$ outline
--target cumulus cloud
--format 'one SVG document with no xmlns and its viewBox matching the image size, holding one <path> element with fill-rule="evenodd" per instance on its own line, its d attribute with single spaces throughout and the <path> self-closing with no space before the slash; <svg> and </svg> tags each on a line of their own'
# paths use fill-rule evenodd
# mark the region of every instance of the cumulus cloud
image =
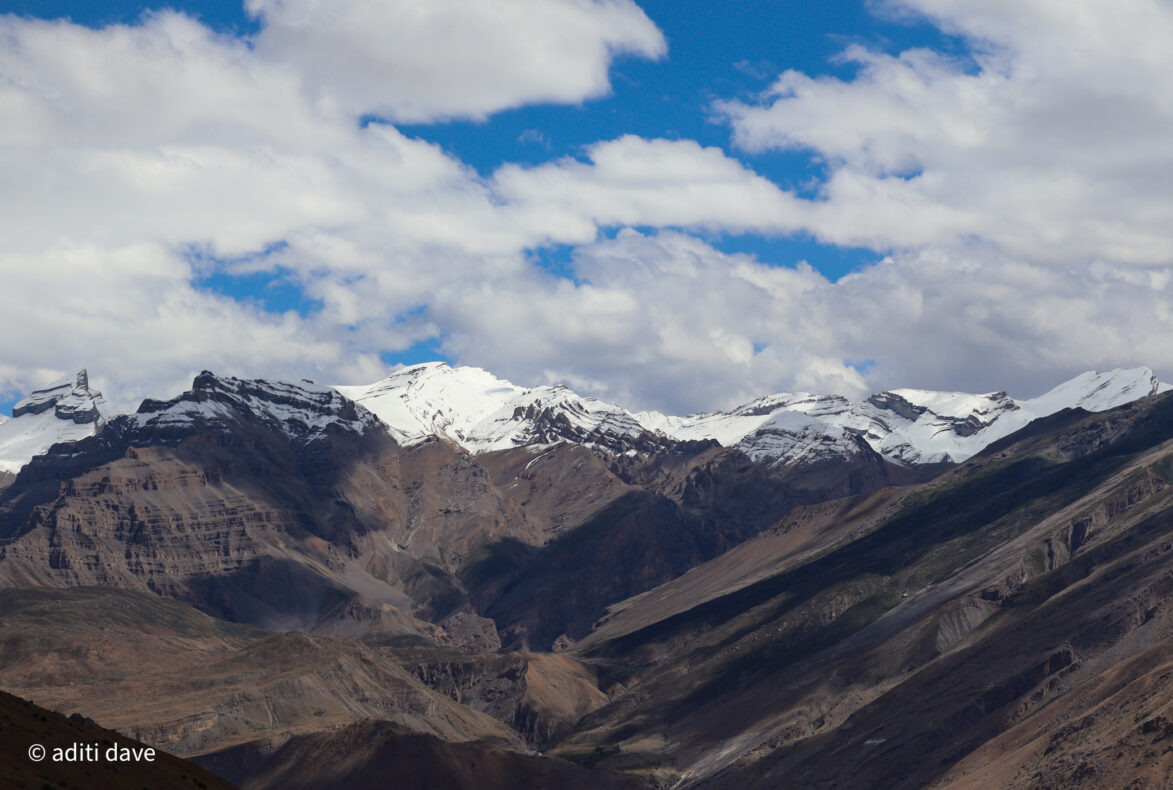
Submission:
<svg viewBox="0 0 1173 790">
<path fill-rule="evenodd" d="M 796 148 L 825 159 L 830 174 L 815 200 L 788 193 L 725 151 L 689 141 L 622 136 L 587 146 L 582 155 L 480 175 L 447 152 L 384 123 L 359 124 L 364 112 L 402 121 L 477 117 L 531 101 L 578 102 L 608 90 L 607 66 L 618 52 L 661 57 L 664 38 L 630 0 L 532 0 L 526 3 L 435 2 L 408 16 L 406 4 L 251 0 L 262 29 L 250 42 L 216 34 L 182 13 L 155 13 L 138 24 L 97 29 L 0 16 L 0 302 L 0 390 L 25 390 L 82 364 L 121 401 L 173 391 L 197 369 L 347 382 L 372 381 L 385 373 L 379 355 L 431 340 L 456 360 L 487 367 L 523 383 L 563 381 L 624 404 L 682 412 L 710 408 L 785 389 L 858 395 L 881 386 L 1006 389 L 1028 396 L 1084 368 L 1144 363 L 1173 371 L 1168 284 L 1173 273 L 1173 188 L 1163 176 L 1173 163 L 1168 5 L 1137 1 L 1101 20 L 1087 1 L 1059 13 L 1047 3 L 888 2 L 887 12 L 925 17 L 971 43 L 973 60 L 959 61 L 922 49 L 889 56 L 853 46 L 846 54 L 860 69 L 850 81 L 784 73 L 761 103 L 721 105 L 744 149 Z M 697 235 L 799 233 L 890 252 L 885 262 L 832 283 L 808 266 L 723 253 Z M 200 286 L 209 275 L 279 272 L 321 308 L 276 315 Z M 573 279 L 556 278 L 535 264 L 535 249 L 570 244 Z"/>
<path fill-rule="evenodd" d="M 336 371 L 339 355 L 351 350 L 290 313 L 283 316 L 264 314 L 254 307 L 192 288 L 188 263 L 156 245 L 140 244 L 117 249 L 98 248 L 88 245 L 62 245 L 37 255 L 0 254 L 4 285 L 0 292 L 5 342 L 0 374 L 7 387 L 26 392 L 67 371 L 88 365 L 95 375 L 94 381 L 122 408 L 131 408 L 145 395 L 159 396 L 180 391 L 202 367 L 242 376 L 261 368 L 293 378 Z M 379 369 L 377 356 L 348 353 L 344 364 L 356 375 L 374 375 Z"/>
<path fill-rule="evenodd" d="M 613 56 L 625 53 L 656 59 L 667 53 L 664 36 L 632 0 L 430 0 L 426 3 L 398 0 L 373 3 L 360 0 L 247 0 L 245 7 L 265 24 L 255 43 L 258 56 L 295 65 L 314 89 L 353 112 L 381 114 L 395 121 L 419 122 L 458 117 L 482 119 L 495 111 L 536 102 L 575 103 L 606 94 L 610 88 L 608 69 Z"/>
<path fill-rule="evenodd" d="M 750 256 L 726 254 L 693 237 L 672 231 L 645 235 L 631 230 L 580 248 L 573 264 L 579 283 L 536 277 L 525 286 L 481 284 L 479 289 L 432 305 L 452 332 L 448 342 L 454 352 L 525 382 L 580 381 L 595 393 L 621 403 L 682 413 L 737 404 L 767 392 L 786 390 L 861 396 L 872 390 L 910 385 L 984 392 L 1001 389 L 1031 397 L 1086 369 L 1149 365 L 1173 370 L 1173 317 L 1169 288 L 1173 267 L 1069 266 L 1011 261 L 977 247 L 961 254 L 936 251 L 892 258 L 832 283 L 804 264 L 792 269 L 769 266 Z"/>
<path fill-rule="evenodd" d="M 791 268 L 770 267 L 746 255 L 725 255 L 692 236 L 671 232 L 648 236 L 626 229 L 613 238 L 580 247 L 573 264 L 579 283 L 536 275 L 521 286 L 515 281 L 499 285 L 489 282 L 432 302 L 432 310 L 450 330 L 448 345 L 453 352 L 523 381 L 581 381 L 598 395 L 629 406 L 683 412 L 741 402 L 781 387 L 860 394 L 865 388 L 862 377 L 839 358 L 820 308 L 807 300 L 830 283 L 807 265 Z"/>
<path fill-rule="evenodd" d="M 872 388 L 908 385 L 979 392 L 1005 389 L 1016 395 L 1033 396 L 1084 370 L 1149 365 L 1167 377 L 1173 363 L 1169 340 L 1173 335 L 1173 311 L 1169 310 L 1171 265 L 1138 268 L 1120 264 L 1068 265 L 1013 260 L 979 247 L 957 252 L 929 251 L 893 258 L 838 281 L 822 295 L 827 314 L 848 318 L 837 322 L 836 347 L 851 357 L 877 360 L 868 378 Z"/>
<path fill-rule="evenodd" d="M 809 76 L 792 70 L 781 74 L 761 103 L 728 102 L 718 105 L 734 127 L 736 141 L 747 150 L 794 149 L 814 152 L 831 168 L 811 228 L 827 241 L 898 250 L 959 247 L 976 239 L 1012 258 L 1061 264 L 1096 260 L 1161 266 L 1173 259 L 1173 240 L 1166 231 L 1173 219 L 1173 182 L 1161 175 L 1173 167 L 1173 146 L 1167 132 L 1173 122 L 1173 54 L 1166 44 L 1173 33 L 1173 5 L 1155 0 L 1138 0 L 1109 7 L 1097 0 L 966 3 L 949 0 L 890 0 L 879 5 L 891 13 L 920 16 L 970 43 L 972 58 L 954 58 L 923 48 L 890 55 L 853 45 L 842 56 L 859 70 L 851 80 Z"/>
<path fill-rule="evenodd" d="M 719 198 L 735 198 L 740 188 L 778 200 L 782 193 L 720 153 L 691 144 L 623 140 L 597 146 L 592 167 L 564 161 L 527 172 L 508 167 L 489 182 L 435 146 L 405 136 L 389 124 L 359 125 L 355 110 L 305 77 L 305 62 L 283 62 L 269 47 L 220 36 L 183 14 L 165 12 L 148 16 L 139 24 L 93 30 L 69 23 L 0 17 L 0 103 L 12 121 L 0 130 L 0 232 L 6 243 L 0 266 L 6 286 L 5 334 L 22 342 L 3 362 L 4 389 L 29 389 L 45 374 L 85 364 L 128 398 L 152 387 L 170 389 L 193 369 L 210 366 L 257 375 L 289 375 L 295 370 L 336 380 L 375 378 L 377 355 L 450 331 L 433 316 L 458 314 L 463 299 L 474 305 L 482 287 L 521 293 L 536 276 L 525 250 L 540 244 L 593 242 L 599 223 L 617 220 L 584 200 L 569 201 L 577 181 L 599 207 L 624 201 L 628 221 L 654 213 L 680 225 L 733 221 L 730 212 L 714 217 L 670 194 L 717 186 Z M 277 316 L 198 287 L 201 277 L 214 273 L 244 274 L 281 268 L 323 307 L 307 317 L 291 312 Z M 555 20 L 550 42 L 566 33 L 559 25 L 584 23 L 582 33 L 616 24 L 654 43 L 630 2 L 536 4 Z M 295 3 L 254 7 L 276 34 Z M 557 181 L 560 197 L 540 187 L 543 180 Z M 626 47 L 621 36 L 604 47 L 609 53 Z M 524 85 L 509 101 L 532 99 Z"/>
<path fill-rule="evenodd" d="M 707 228 L 740 232 L 751 231 L 778 233 L 795 231 L 805 226 L 806 204 L 714 146 L 706 148 L 691 140 L 649 140 L 630 135 L 593 145 L 587 151 L 588 162 L 568 158 L 529 169 L 507 164 L 494 175 L 495 192 L 525 212 L 536 212 L 536 224 L 550 229 L 553 240 L 591 241 L 596 226 L 644 225 Z"/>
</svg>

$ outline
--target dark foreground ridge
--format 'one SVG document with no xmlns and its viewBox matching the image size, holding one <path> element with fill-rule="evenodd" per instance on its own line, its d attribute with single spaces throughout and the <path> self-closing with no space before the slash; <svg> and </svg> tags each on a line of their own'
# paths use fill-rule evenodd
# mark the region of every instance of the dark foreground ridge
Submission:
<svg viewBox="0 0 1173 790">
<path fill-rule="evenodd" d="M 81 716 L 66 717 L 4 692 L 0 692 L 0 783 L 7 787 L 28 788 L 82 788 L 86 790 L 126 790 L 130 788 L 150 788 L 154 790 L 230 790 L 235 786 L 199 766 L 157 750 L 151 760 L 135 759 L 111 762 L 104 758 L 110 748 L 133 750 L 140 756 L 148 745 L 100 727 Z M 94 747 L 103 759 L 67 762 L 52 760 L 54 749 L 67 749 L 76 744 Z M 30 748 L 44 747 L 46 756 L 37 762 L 30 758 Z"/>
<path fill-rule="evenodd" d="M 253 790 L 331 790 L 342 786 L 354 790 L 381 790 L 388 787 L 389 777 L 394 777 L 393 786 L 404 788 L 441 788 L 455 790 L 649 790 L 649 782 L 636 776 L 589 770 L 559 757 L 509 752 L 482 742 L 450 743 L 432 736 L 409 732 L 386 721 L 363 721 L 326 733 L 296 736 L 273 750 L 257 742 L 194 758 L 198 763 Z"/>
</svg>

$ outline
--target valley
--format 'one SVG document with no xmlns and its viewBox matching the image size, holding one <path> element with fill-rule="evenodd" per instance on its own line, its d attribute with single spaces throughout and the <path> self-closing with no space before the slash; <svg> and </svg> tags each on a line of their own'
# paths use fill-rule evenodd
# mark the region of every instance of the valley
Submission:
<svg viewBox="0 0 1173 790">
<path fill-rule="evenodd" d="M 105 412 L 83 376 L 39 394 L 2 426 L 10 449 L 31 446 L 17 428 L 44 437 L 44 414 L 69 425 L 0 487 L 0 688 L 65 716 L 74 714 L 199 764 L 240 787 L 373 787 L 387 770 L 420 787 L 1158 787 L 1166 765 L 1170 616 L 1162 602 L 1173 585 L 1173 398 L 1147 369 L 1086 374 L 1034 400 L 900 390 L 862 402 L 778 394 L 726 413 L 679 418 L 628 412 L 560 388 L 523 389 L 475 370 L 424 364 L 364 389 L 200 375 L 176 398 L 146 401 L 132 414 Z M 99 404 L 80 423 L 71 402 Z"/>
</svg>

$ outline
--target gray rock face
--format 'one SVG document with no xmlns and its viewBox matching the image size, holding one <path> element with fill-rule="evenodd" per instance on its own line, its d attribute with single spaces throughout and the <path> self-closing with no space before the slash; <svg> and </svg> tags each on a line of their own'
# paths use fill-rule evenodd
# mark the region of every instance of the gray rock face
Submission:
<svg viewBox="0 0 1173 790">
<path fill-rule="evenodd" d="M 49 386 L 34 392 L 14 406 L 12 418 L 0 418 L 0 472 L 17 473 L 32 458 L 46 452 L 53 444 L 78 440 L 94 435 L 107 423 L 108 408 L 101 394 L 90 388 L 87 372 L 83 370 L 73 377 L 62 379 Z"/>
<path fill-rule="evenodd" d="M 102 419 L 105 402 L 101 394 L 90 389 L 87 370 L 82 369 L 72 381 L 64 379 L 44 389 L 35 391 L 14 406 L 13 417 L 41 414 L 52 409 L 57 419 L 66 420 L 81 425 L 98 423 Z"/>
</svg>

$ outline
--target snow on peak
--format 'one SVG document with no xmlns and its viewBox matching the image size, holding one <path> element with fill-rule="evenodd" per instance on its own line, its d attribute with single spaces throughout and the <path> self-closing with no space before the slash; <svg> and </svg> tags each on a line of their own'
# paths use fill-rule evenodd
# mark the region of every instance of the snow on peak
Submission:
<svg viewBox="0 0 1173 790">
<path fill-rule="evenodd" d="M 623 451 L 650 438 L 669 441 L 714 440 L 724 446 L 737 446 L 758 462 L 790 463 L 859 452 L 861 439 L 875 451 L 898 463 L 915 464 L 965 460 L 992 442 L 1025 426 L 1032 420 L 1072 406 L 1099 412 L 1166 389 L 1149 368 L 1084 373 L 1037 398 L 1017 401 L 1005 392 L 979 394 L 902 389 L 879 393 L 859 403 L 837 396 L 802 393 L 782 393 L 759 398 L 731 410 L 678 417 L 651 411 L 634 413 L 558 386 L 523 388 L 477 368 L 430 363 L 400 369 L 385 379 L 369 386 L 337 387 L 339 392 L 366 406 L 383 420 L 400 443 L 413 444 L 432 436 L 442 436 L 474 452 L 567 441 Z"/>
<path fill-rule="evenodd" d="M 331 388 L 306 380 L 296 383 L 262 380 L 248 380 L 219 376 L 204 370 L 194 380 L 190 390 L 169 401 L 145 400 L 133 417 L 136 428 L 159 432 L 184 431 L 194 428 L 221 427 L 243 417 L 259 422 L 296 440 L 307 441 L 319 437 L 333 424 L 360 433 L 382 425 L 377 417 Z"/>
<path fill-rule="evenodd" d="M 368 386 L 337 386 L 336 391 L 374 412 L 388 427 L 394 437 L 402 443 L 412 444 L 434 435 L 447 437 L 460 443 L 472 427 L 498 410 L 524 389 L 475 367 L 452 367 L 441 361 L 402 368 L 384 379 Z"/>
<path fill-rule="evenodd" d="M 90 390 L 87 371 L 83 369 L 74 376 L 60 379 L 42 389 L 34 391 L 27 397 L 15 404 L 13 408 L 13 418 L 41 414 L 52 410 L 56 418 L 80 424 L 94 423 L 100 421 L 106 405 L 101 393 Z"/>
<path fill-rule="evenodd" d="M 822 399 L 825 408 L 817 410 L 809 399 L 775 396 L 780 410 L 816 415 L 823 425 L 822 446 L 834 440 L 847 447 L 851 435 L 860 436 L 878 453 L 900 463 L 915 464 L 964 461 L 993 442 L 1026 426 L 1032 421 L 1070 407 L 1101 412 L 1167 389 L 1149 368 L 1086 372 L 1038 397 L 1017 401 L 1005 392 L 978 394 L 902 389 L 879 393 L 860 403 Z M 774 453 L 782 462 L 805 452 L 806 443 L 790 435 L 790 448 L 777 455 L 782 446 L 773 414 L 733 443 L 757 458 Z"/>
<path fill-rule="evenodd" d="M 1117 369 L 1107 372 L 1093 371 L 1085 372 L 1041 395 L 1022 403 L 1024 407 L 1031 409 L 1040 415 L 1053 413 L 1067 407 L 1079 407 L 1089 411 L 1104 411 L 1168 389 L 1168 385 L 1163 385 L 1151 369 L 1146 367 L 1129 369 Z"/>
<path fill-rule="evenodd" d="M 101 394 L 90 389 L 87 371 L 81 370 L 74 376 L 60 379 L 45 387 L 31 393 L 13 406 L 13 418 L 0 420 L 0 471 L 16 472 L 34 456 L 41 454 L 57 443 L 78 440 L 94 434 L 106 420 L 108 407 Z"/>
<path fill-rule="evenodd" d="M 475 367 L 452 367 L 445 363 L 428 363 L 399 369 L 386 378 L 368 386 L 336 386 L 337 391 L 375 413 L 402 444 L 414 444 L 438 435 L 476 453 L 528 445 L 542 445 L 562 441 L 604 445 L 649 433 L 639 420 L 623 409 L 597 399 L 579 396 L 562 385 L 523 388 Z"/>
</svg>

